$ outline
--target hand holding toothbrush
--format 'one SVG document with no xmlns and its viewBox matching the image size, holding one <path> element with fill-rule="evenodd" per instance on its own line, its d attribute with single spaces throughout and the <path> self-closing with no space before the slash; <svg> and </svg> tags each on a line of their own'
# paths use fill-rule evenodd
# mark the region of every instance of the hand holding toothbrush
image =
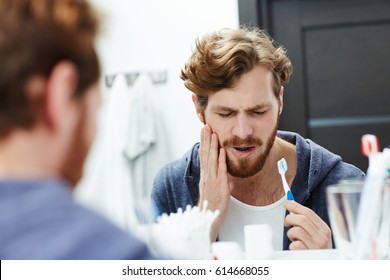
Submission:
<svg viewBox="0 0 390 280">
<path fill-rule="evenodd" d="M 292 200 L 285 201 L 283 206 L 290 212 L 285 219 L 285 227 L 291 227 L 286 234 L 291 241 L 289 248 L 291 250 L 314 249 L 328 249 L 332 248 L 331 230 L 327 224 L 312 210 Z"/>
<path fill-rule="evenodd" d="M 227 211 L 230 195 L 230 190 L 228 182 L 226 159 L 226 152 L 222 147 L 218 152 L 218 136 L 212 132 L 211 128 L 207 123 L 201 131 L 201 139 L 199 152 L 200 158 L 201 173 L 199 187 L 199 196 L 198 206 L 203 204 L 206 199 L 208 202 L 208 209 L 212 211 L 219 210 L 220 214 L 214 222 L 211 234 L 211 239 L 212 241 L 216 240 L 220 225 L 224 219 Z"/>
<path fill-rule="evenodd" d="M 291 250 L 310 249 L 317 249 L 332 248 L 331 231 L 327 224 L 316 214 L 310 209 L 294 201 L 294 197 L 290 189 L 286 180 L 285 175 L 288 169 L 287 161 L 283 158 L 277 162 L 279 174 L 281 175 L 283 187 L 285 191 L 287 200 L 284 204 L 284 207 L 290 212 L 285 219 L 285 226 L 290 228 L 287 233 L 287 235 L 291 242 L 289 249 Z"/>
</svg>

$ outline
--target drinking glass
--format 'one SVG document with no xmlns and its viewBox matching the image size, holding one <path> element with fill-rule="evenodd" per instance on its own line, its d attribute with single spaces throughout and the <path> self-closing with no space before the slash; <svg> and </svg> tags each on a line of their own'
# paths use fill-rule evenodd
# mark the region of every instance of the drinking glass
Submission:
<svg viewBox="0 0 390 280">
<path fill-rule="evenodd" d="M 357 238 L 356 229 L 358 218 L 359 208 L 363 187 L 364 189 L 365 179 L 355 179 L 353 180 L 344 180 L 334 185 L 328 186 L 326 190 L 327 196 L 327 206 L 333 235 L 336 247 L 339 251 L 340 257 L 344 259 L 355 259 L 356 246 Z M 375 209 L 377 218 L 374 223 L 372 243 L 370 247 L 365 254 L 365 259 L 383 259 L 388 257 L 389 253 L 390 220 L 389 219 L 390 212 L 389 203 L 389 184 L 384 184 L 380 200 L 376 205 L 372 205 Z"/>
</svg>

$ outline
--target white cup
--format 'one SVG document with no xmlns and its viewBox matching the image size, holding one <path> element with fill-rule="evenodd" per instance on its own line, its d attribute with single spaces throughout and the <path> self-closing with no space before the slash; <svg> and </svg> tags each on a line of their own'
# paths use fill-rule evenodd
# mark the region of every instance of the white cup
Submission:
<svg viewBox="0 0 390 280">
<path fill-rule="evenodd" d="M 237 242 L 224 241 L 221 241 L 217 242 L 213 242 L 211 245 L 211 251 L 214 258 L 218 260 L 235 260 L 242 259 L 243 255 L 240 246 Z"/>
<path fill-rule="evenodd" d="M 271 227 L 267 224 L 255 224 L 253 225 L 245 225 L 244 228 L 245 243 L 246 259 L 269 259 L 273 253 L 272 238 L 272 231 Z"/>
</svg>

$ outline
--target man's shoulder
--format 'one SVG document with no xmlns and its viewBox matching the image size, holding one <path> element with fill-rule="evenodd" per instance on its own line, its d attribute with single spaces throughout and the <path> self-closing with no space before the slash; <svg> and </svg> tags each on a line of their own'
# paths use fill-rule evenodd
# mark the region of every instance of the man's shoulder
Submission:
<svg viewBox="0 0 390 280">
<path fill-rule="evenodd" d="M 357 167 L 341 160 L 330 170 L 328 177 L 331 177 L 328 179 L 332 179 L 333 183 L 336 183 L 341 180 L 350 179 L 358 177 L 364 177 L 365 173 Z"/>
<path fill-rule="evenodd" d="M 199 173 L 198 168 L 199 170 L 199 157 L 198 153 L 199 147 L 199 143 L 197 143 L 189 150 L 179 159 L 170 162 L 166 164 L 160 169 L 155 178 L 155 182 L 160 180 L 173 179 L 181 179 L 187 176 L 193 176 L 194 173 Z"/>
<path fill-rule="evenodd" d="M 152 191 L 152 198 L 156 205 L 160 214 L 175 212 L 178 207 L 182 207 L 183 209 L 189 204 L 193 205 L 199 195 L 198 186 L 200 178 L 199 148 L 199 144 L 197 143 L 180 159 L 167 164 L 158 172 L 154 179 Z"/>
<path fill-rule="evenodd" d="M 297 133 L 285 131 L 278 131 L 278 137 L 295 145 L 296 146 L 297 162 L 298 170 L 300 174 L 299 178 L 308 183 L 308 188 L 311 189 L 319 185 L 326 184 L 324 185 L 332 184 L 339 180 L 364 176 L 364 173 L 354 165 L 344 162 L 340 156 L 332 152 L 310 139 L 303 137 Z"/>
<path fill-rule="evenodd" d="M 296 146 L 296 151 L 298 160 L 306 161 L 310 161 L 312 165 L 318 162 L 326 162 L 329 164 L 334 165 L 341 160 L 341 157 L 328 150 L 324 147 L 318 144 L 309 138 L 305 138 L 299 134 L 294 132 L 286 131 L 278 131 L 278 137 Z"/>
<path fill-rule="evenodd" d="M 72 210 L 73 217 L 71 221 L 69 221 L 69 226 L 73 226 L 74 230 L 67 237 L 72 245 L 79 243 L 82 245 L 74 247 L 74 251 L 72 254 L 76 256 L 79 255 L 81 259 L 149 259 L 154 258 L 148 250 L 145 244 L 131 234 L 126 232 L 104 217 L 85 207 L 76 203 L 75 203 Z"/>
<path fill-rule="evenodd" d="M 144 244 L 125 232 L 102 216 L 87 208 L 75 202 L 65 184 L 57 181 L 37 181 L 31 183 L 21 184 L 17 182 L 10 182 L 4 185 L 16 187 L 17 191 L 8 191 L 8 198 L 0 201 L 16 211 L 2 211 L 3 215 L 0 221 L 0 227 L 4 229 L 0 233 L 0 259 L 135 259 L 152 258 Z"/>
</svg>

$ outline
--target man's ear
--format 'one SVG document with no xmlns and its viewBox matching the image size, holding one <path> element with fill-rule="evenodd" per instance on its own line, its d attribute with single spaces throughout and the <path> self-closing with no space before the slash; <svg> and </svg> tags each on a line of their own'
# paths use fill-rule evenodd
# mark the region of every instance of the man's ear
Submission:
<svg viewBox="0 0 390 280">
<path fill-rule="evenodd" d="M 45 119 L 50 128 L 56 129 L 59 124 L 66 119 L 71 110 L 73 102 L 73 96 L 75 92 L 77 86 L 78 80 L 78 71 L 75 65 L 68 61 L 62 61 L 57 64 L 53 69 L 48 79 L 47 84 L 46 94 L 45 111 Z"/>
<path fill-rule="evenodd" d="M 205 124 L 204 118 L 203 115 L 203 111 L 198 102 L 198 99 L 194 93 L 192 96 L 192 100 L 194 104 L 198 118 L 201 122 Z"/>
<path fill-rule="evenodd" d="M 282 112 L 283 108 L 283 100 L 284 88 L 282 85 L 280 90 L 279 97 L 279 101 L 278 99 L 279 105 L 279 116 Z"/>
</svg>

